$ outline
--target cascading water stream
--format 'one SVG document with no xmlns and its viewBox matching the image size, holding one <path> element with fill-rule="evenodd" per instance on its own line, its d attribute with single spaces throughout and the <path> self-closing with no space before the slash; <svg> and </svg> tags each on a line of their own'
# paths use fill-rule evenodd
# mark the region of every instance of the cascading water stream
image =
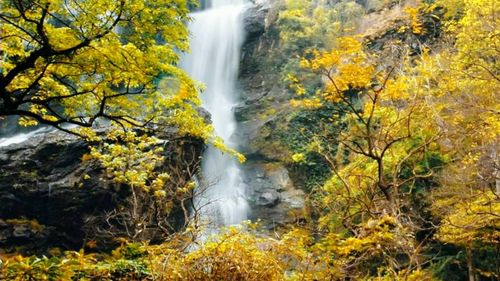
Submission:
<svg viewBox="0 0 500 281">
<path fill-rule="evenodd" d="M 202 94 L 203 105 L 211 114 L 211 118 L 217 135 L 221 137 L 229 147 L 236 147 L 231 138 L 236 129 L 236 121 L 232 109 L 237 101 L 236 82 L 240 57 L 240 51 L 244 40 L 243 21 L 243 13 L 246 8 L 245 0 L 213 0 L 204 5 L 207 9 L 192 14 L 193 20 L 189 26 L 191 37 L 190 43 L 191 53 L 184 58 L 182 65 L 192 78 L 205 84 L 206 89 Z M 239 223 L 247 218 L 248 206 L 245 196 L 245 187 L 241 177 L 241 170 L 236 160 L 230 155 L 224 154 L 219 150 L 210 146 L 205 153 L 202 163 L 202 182 L 211 184 L 198 187 L 207 189 L 195 198 L 195 205 L 201 214 L 201 218 L 217 225 L 229 225 Z"/>
</svg>

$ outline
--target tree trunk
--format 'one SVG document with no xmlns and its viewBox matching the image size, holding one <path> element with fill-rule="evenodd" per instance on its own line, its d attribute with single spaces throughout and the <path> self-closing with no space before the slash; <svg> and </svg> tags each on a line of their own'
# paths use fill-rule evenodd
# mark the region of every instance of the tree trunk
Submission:
<svg viewBox="0 0 500 281">
<path fill-rule="evenodd" d="M 492 154 L 493 166 L 493 170 L 494 168 L 493 175 L 495 180 L 496 194 L 498 196 L 500 196 L 500 162 L 497 157 L 497 152 L 495 147 Z"/>
<path fill-rule="evenodd" d="M 467 248 L 467 265 L 468 271 L 469 281 L 476 281 L 475 278 L 474 272 L 473 261 L 472 250 L 469 248 Z"/>
</svg>

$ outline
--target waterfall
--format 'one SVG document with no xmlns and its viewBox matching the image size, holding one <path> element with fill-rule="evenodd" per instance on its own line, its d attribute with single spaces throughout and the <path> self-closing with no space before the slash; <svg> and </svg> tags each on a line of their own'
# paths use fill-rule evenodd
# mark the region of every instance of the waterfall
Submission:
<svg viewBox="0 0 500 281">
<path fill-rule="evenodd" d="M 206 89 L 201 95 L 204 108 L 211 112 L 211 117 L 216 134 L 223 139 L 228 147 L 236 148 L 236 143 L 231 138 L 236 129 L 236 121 L 232 108 L 237 102 L 236 82 L 240 58 L 240 50 L 244 40 L 243 23 L 243 13 L 246 7 L 245 1 L 239 0 L 214 0 L 203 3 L 207 9 L 192 14 L 193 21 L 188 25 L 191 33 L 190 43 L 191 51 L 182 61 L 183 68 L 190 74 L 192 78 L 205 84 Z M 241 170 L 236 160 L 230 155 L 224 154 L 219 150 L 213 147 L 208 147 L 201 163 L 202 177 L 200 187 L 204 189 L 195 199 L 195 208 L 200 210 L 202 220 L 207 220 L 217 226 L 235 224 L 239 223 L 247 218 L 248 206 L 245 196 L 245 187 L 242 181 Z"/>
</svg>

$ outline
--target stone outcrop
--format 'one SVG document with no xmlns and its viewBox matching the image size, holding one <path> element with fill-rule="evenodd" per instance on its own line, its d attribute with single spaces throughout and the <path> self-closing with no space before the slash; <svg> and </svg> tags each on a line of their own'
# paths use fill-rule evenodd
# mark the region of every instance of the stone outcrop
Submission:
<svg viewBox="0 0 500 281">
<path fill-rule="evenodd" d="M 50 133 L 33 137 L 23 142 L 0 148 L 0 214 L 0 247 L 25 246 L 30 250 L 38 250 L 43 246 L 68 248 L 81 246 L 84 234 L 80 231 L 85 214 L 108 210 L 114 207 L 115 203 L 113 199 L 114 192 L 107 187 L 101 186 L 98 180 L 101 168 L 93 164 L 82 164 L 80 159 L 82 155 L 88 152 L 88 145 L 72 136 L 67 136 L 62 133 Z M 12 224 L 7 223 L 22 221 L 32 221 L 42 225 L 43 231 L 32 230 L 28 232 L 26 223 Z M 84 173 L 91 176 L 89 180 L 83 181 Z"/>
<path fill-rule="evenodd" d="M 269 26 L 273 21 L 273 17 L 271 16 L 276 8 L 278 0 L 253 0 L 251 5 L 246 11 L 244 17 L 244 22 L 246 37 L 247 42 L 255 40 L 265 33 Z"/>
<path fill-rule="evenodd" d="M 263 161 L 250 161 L 245 167 L 245 182 L 250 188 L 249 192 L 251 209 L 253 210 L 251 219 L 255 220 L 259 219 L 269 228 L 293 222 L 300 218 L 300 214 L 304 207 L 304 192 L 296 188 L 289 176 L 288 171 L 284 166 L 278 163 L 271 163 Z"/>
</svg>

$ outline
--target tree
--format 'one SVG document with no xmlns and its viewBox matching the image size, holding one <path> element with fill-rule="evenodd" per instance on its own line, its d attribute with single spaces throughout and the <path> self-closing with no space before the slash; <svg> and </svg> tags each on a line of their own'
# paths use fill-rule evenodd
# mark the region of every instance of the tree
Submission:
<svg viewBox="0 0 500 281">
<path fill-rule="evenodd" d="M 377 175 L 369 179 L 390 204 L 397 204 L 397 200 L 401 187 L 420 178 L 430 177 L 429 173 L 410 169 L 410 175 L 403 175 L 406 168 L 411 168 L 413 156 L 424 151 L 431 143 L 435 142 L 439 135 L 430 124 L 424 127 L 420 122 L 426 109 L 423 90 L 416 90 L 417 81 L 408 73 L 404 73 L 404 66 L 393 67 L 378 71 L 372 63 L 369 57 L 362 49 L 362 43 L 355 39 L 346 37 L 339 40 L 339 47 L 329 52 L 313 52 L 312 58 L 303 60 L 302 65 L 323 76 L 325 82 L 323 88 L 310 98 L 292 101 L 296 106 L 304 105 L 308 107 L 319 107 L 326 103 L 338 106 L 338 110 L 343 112 L 347 128 L 336 140 L 340 146 L 356 157 L 360 157 L 364 159 L 352 158 L 351 162 L 359 161 L 373 163 L 374 167 L 370 174 Z M 300 85 L 293 85 L 297 90 L 301 93 Z M 336 172 L 338 178 L 342 177 Z M 332 163 L 338 168 L 338 164 Z"/>
<path fill-rule="evenodd" d="M 46 124 L 66 132 L 80 136 L 93 143 L 91 156 L 100 160 L 117 182 L 130 184 L 134 188 L 141 188 L 162 195 L 158 190 L 160 180 L 169 176 L 157 168 L 163 160 L 162 151 L 157 138 L 145 133 L 155 130 L 161 131 L 168 127 L 176 127 L 179 138 L 187 135 L 205 140 L 210 139 L 216 146 L 225 149 L 220 140 L 214 137 L 212 128 L 199 113 L 198 107 L 202 104 L 198 94 L 202 87 L 192 81 L 185 72 L 178 67 L 179 53 L 188 50 L 188 33 L 185 23 L 188 19 L 190 1 L 179 0 L 144 1 L 140 0 L 98 1 L 56 0 L 2 1 L 0 15 L 0 48 L 2 55 L 0 71 L 0 119 L 9 116 L 20 116 L 19 123 L 24 126 Z M 107 124 L 105 133 L 97 133 L 97 124 Z"/>
<path fill-rule="evenodd" d="M 292 105 L 316 108 L 327 105 L 336 107 L 338 112 L 335 118 L 341 118 L 344 128 L 337 137 L 311 146 L 327 160 L 334 175 L 315 194 L 321 209 L 320 226 L 331 236 L 335 233 L 342 233 L 338 242 L 343 248 L 332 248 L 333 255 L 345 261 L 347 276 L 358 278 L 366 273 L 365 268 L 379 266 L 380 271 L 401 278 L 421 269 L 424 246 L 430 235 L 417 238 L 424 229 L 426 218 L 420 213 L 416 193 L 426 188 L 423 183 L 431 179 L 440 162 L 434 163 L 437 140 L 441 137 L 440 128 L 433 123 L 423 120 L 432 120 L 433 116 L 425 98 L 427 93 L 422 80 L 417 76 L 418 70 L 407 60 L 400 63 L 394 61 L 392 66 L 386 67 L 373 56 L 363 50 L 363 45 L 357 38 L 345 37 L 339 39 L 336 48 L 327 52 L 314 51 L 301 63 L 303 67 L 321 76 L 323 81 L 322 88 L 313 93 L 307 93 L 297 79 L 291 86 L 304 98 L 292 101 Z M 325 238 L 325 244 L 332 243 L 332 239 Z M 359 256 L 349 256 L 353 252 L 358 252 Z M 379 222 L 383 227 L 375 227 Z M 338 146 L 334 151 L 331 146 Z"/>
<path fill-rule="evenodd" d="M 40 123 L 53 126 L 61 130 L 86 137 L 94 136 L 92 128 L 98 121 L 105 120 L 125 130 L 168 123 L 177 125 L 184 132 L 207 137 L 207 128 L 195 108 L 201 104 L 197 94 L 199 89 L 177 65 L 180 52 L 188 49 L 187 30 L 184 23 L 188 18 L 188 0 L 172 0 L 150 1 L 128 0 L 113 1 L 109 0 L 91 1 L 61 0 L 10 0 L 2 2 L 0 14 L 0 49 L 2 53 L 0 79 L 0 117 L 11 116 L 20 116 L 20 124 L 27 126 Z M 65 124 L 77 125 L 78 129 L 69 129 Z"/>
</svg>

